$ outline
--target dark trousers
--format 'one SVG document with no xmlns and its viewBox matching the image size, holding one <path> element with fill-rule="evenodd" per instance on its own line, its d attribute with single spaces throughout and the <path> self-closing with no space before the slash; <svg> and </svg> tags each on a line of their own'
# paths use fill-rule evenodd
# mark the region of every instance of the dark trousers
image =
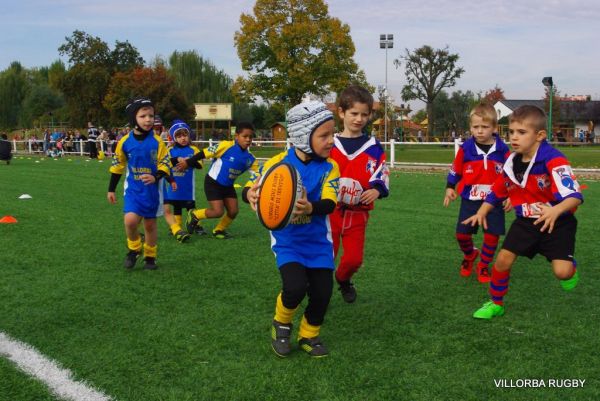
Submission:
<svg viewBox="0 0 600 401">
<path fill-rule="evenodd" d="M 280 272 L 282 280 L 282 301 L 284 306 L 289 309 L 296 309 L 307 294 L 308 296 L 308 303 L 306 308 L 304 314 L 309 324 L 316 326 L 322 325 L 331 298 L 333 286 L 333 270 L 326 268 L 307 268 L 296 262 L 291 262 L 280 267 Z"/>
</svg>

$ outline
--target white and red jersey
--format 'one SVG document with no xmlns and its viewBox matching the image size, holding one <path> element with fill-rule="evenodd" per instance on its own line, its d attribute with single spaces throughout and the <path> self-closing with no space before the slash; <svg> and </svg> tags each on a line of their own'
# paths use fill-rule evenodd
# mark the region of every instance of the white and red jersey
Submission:
<svg viewBox="0 0 600 401">
<path fill-rule="evenodd" d="M 389 170 L 386 163 L 385 153 L 379 141 L 372 137 L 370 138 L 364 137 L 364 143 L 349 155 L 337 135 L 334 139 L 334 145 L 330 157 L 336 161 L 339 167 L 340 171 L 338 198 L 338 205 L 341 204 L 349 208 L 361 210 L 370 210 L 374 208 L 374 203 L 366 205 L 360 203 L 360 197 L 364 191 L 375 188 L 381 193 L 381 197 L 386 197 L 389 193 Z"/>
<path fill-rule="evenodd" d="M 559 151 L 544 140 L 541 144 L 520 181 L 514 176 L 513 161 L 516 153 L 511 154 L 504 165 L 503 174 L 497 179 L 485 201 L 495 205 L 501 203 L 504 199 L 509 198 L 518 217 L 538 218 L 540 210 L 538 206 L 540 203 L 553 206 L 570 197 L 574 197 L 583 201 L 580 187 L 565 156 Z M 575 213 L 576 208 L 569 212 Z"/>
</svg>

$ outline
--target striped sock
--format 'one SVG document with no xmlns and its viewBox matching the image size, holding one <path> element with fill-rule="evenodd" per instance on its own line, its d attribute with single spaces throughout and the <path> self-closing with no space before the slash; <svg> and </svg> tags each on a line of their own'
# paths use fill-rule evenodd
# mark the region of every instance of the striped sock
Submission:
<svg viewBox="0 0 600 401">
<path fill-rule="evenodd" d="M 503 305 L 503 299 L 506 294 L 508 290 L 510 274 L 510 270 L 503 272 L 499 272 L 493 265 L 489 292 L 493 302 L 498 305 Z"/>
<path fill-rule="evenodd" d="M 474 247 L 472 238 L 472 234 L 456 233 L 456 238 L 458 241 L 461 250 L 467 258 L 471 256 L 473 256 L 472 255 L 474 251 Z"/>
<path fill-rule="evenodd" d="M 489 266 L 493 259 L 499 240 L 499 236 L 497 235 L 485 233 L 484 236 L 484 242 L 482 247 L 480 256 L 480 260 L 478 264 L 478 269 L 484 268 Z"/>
</svg>

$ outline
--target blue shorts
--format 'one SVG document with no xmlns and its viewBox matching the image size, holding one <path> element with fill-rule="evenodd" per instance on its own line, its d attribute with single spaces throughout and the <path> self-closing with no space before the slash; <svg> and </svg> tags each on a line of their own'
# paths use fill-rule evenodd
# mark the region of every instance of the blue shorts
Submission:
<svg viewBox="0 0 600 401">
<path fill-rule="evenodd" d="M 124 206 L 123 213 L 129 213 L 131 212 L 148 219 L 155 218 L 162 215 L 161 201 L 150 202 L 144 199 L 143 201 L 137 197 L 125 195 L 124 198 Z"/>
<path fill-rule="evenodd" d="M 474 201 L 461 198 L 461 205 L 456 230 L 457 233 L 468 234 L 476 234 L 478 231 L 478 226 L 473 226 L 461 224 L 463 221 L 472 216 L 475 215 L 483 203 L 483 201 Z M 484 232 L 496 235 L 505 235 L 505 213 L 501 205 L 495 207 L 486 217 L 488 228 Z"/>
</svg>

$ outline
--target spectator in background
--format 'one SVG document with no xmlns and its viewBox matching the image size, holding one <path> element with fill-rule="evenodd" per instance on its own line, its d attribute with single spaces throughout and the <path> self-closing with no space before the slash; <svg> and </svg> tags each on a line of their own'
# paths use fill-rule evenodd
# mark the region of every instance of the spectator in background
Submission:
<svg viewBox="0 0 600 401">
<path fill-rule="evenodd" d="M 88 144 L 89 158 L 94 159 L 98 157 L 97 145 L 96 143 L 97 139 L 100 134 L 100 133 L 96 127 L 95 128 L 92 122 L 88 122 L 88 136 L 87 140 Z"/>
<path fill-rule="evenodd" d="M 6 134 L 1 134 L 0 137 L 0 160 L 5 161 L 8 166 L 12 157 L 12 150 L 11 143 L 9 142 Z"/>
<path fill-rule="evenodd" d="M 47 155 L 50 144 L 51 134 L 48 128 L 44 131 L 43 138 L 43 151 L 45 155 Z"/>
<path fill-rule="evenodd" d="M 584 142 L 585 135 L 583 129 L 580 129 L 578 136 L 579 142 Z"/>
<path fill-rule="evenodd" d="M 75 152 L 80 153 L 83 139 L 81 133 L 77 130 L 76 129 L 74 136 L 73 141 L 74 139 L 74 146 Z"/>
<path fill-rule="evenodd" d="M 72 131 L 68 131 L 65 136 L 64 141 L 64 147 L 66 152 L 72 153 L 73 151 L 73 136 Z"/>
<path fill-rule="evenodd" d="M 421 129 L 419 129 L 417 133 L 417 138 L 418 142 L 423 142 L 423 133 Z"/>
</svg>

